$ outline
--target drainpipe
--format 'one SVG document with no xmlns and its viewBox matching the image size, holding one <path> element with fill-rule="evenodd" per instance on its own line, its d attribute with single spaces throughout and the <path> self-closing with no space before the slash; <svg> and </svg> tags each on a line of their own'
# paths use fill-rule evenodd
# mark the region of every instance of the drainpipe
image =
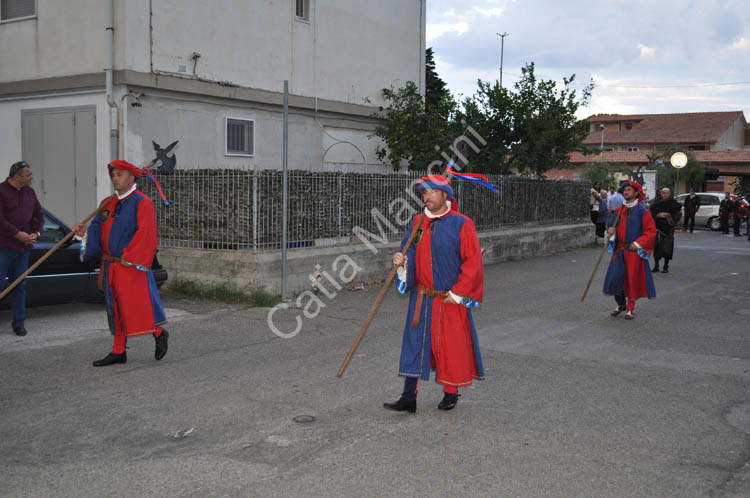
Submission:
<svg viewBox="0 0 750 498">
<path fill-rule="evenodd" d="M 118 158 L 119 144 L 118 121 L 118 107 L 113 95 L 114 43 L 114 0 L 108 0 L 107 5 L 106 49 L 107 64 L 105 68 L 106 94 L 107 103 L 109 107 L 110 135 L 110 160 L 115 160 Z"/>
</svg>

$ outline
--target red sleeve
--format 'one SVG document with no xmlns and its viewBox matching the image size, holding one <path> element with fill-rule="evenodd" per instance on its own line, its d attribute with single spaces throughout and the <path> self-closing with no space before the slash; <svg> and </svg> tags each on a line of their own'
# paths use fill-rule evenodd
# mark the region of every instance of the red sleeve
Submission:
<svg viewBox="0 0 750 498">
<path fill-rule="evenodd" d="M 155 213 L 153 205 L 150 199 L 144 197 L 138 205 L 137 222 L 138 227 L 136 233 L 130 243 L 123 251 L 122 258 L 129 262 L 141 265 L 147 268 L 151 267 L 157 248 L 157 230 Z"/>
<path fill-rule="evenodd" d="M 460 296 L 469 298 L 476 301 L 481 302 L 483 298 L 483 264 L 481 251 L 474 223 L 468 218 L 461 228 L 460 236 L 461 246 L 460 250 L 462 262 L 458 279 L 456 283 L 450 290 Z"/>
<path fill-rule="evenodd" d="M 635 240 L 647 253 L 651 254 L 654 248 L 657 232 L 653 218 L 650 212 L 647 209 L 644 213 L 642 222 L 643 234 Z"/>
</svg>

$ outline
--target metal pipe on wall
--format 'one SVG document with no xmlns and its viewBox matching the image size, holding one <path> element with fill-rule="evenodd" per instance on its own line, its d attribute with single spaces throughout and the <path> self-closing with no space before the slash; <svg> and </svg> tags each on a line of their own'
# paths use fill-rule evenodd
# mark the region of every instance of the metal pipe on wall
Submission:
<svg viewBox="0 0 750 498">
<path fill-rule="evenodd" d="M 107 1 L 108 8 L 107 12 L 106 41 L 107 63 L 105 70 L 105 77 L 106 97 L 109 107 L 110 129 L 110 160 L 114 160 L 118 158 L 119 146 L 118 119 L 118 107 L 113 95 L 114 44 L 114 0 Z"/>
<path fill-rule="evenodd" d="M 289 80 L 284 80 L 283 117 L 283 168 L 282 191 L 282 270 L 281 293 L 282 300 L 286 299 L 287 295 L 287 247 L 288 225 L 288 109 L 289 87 Z"/>
</svg>

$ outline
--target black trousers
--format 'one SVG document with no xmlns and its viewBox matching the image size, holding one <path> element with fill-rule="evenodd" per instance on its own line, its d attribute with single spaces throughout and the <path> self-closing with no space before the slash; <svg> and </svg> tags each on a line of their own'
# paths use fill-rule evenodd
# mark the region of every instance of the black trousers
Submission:
<svg viewBox="0 0 750 498">
<path fill-rule="evenodd" d="M 720 218 L 721 226 L 721 230 L 724 234 L 728 234 L 729 232 L 728 221 L 729 223 L 729 217 L 727 216 L 721 216 Z"/>
<path fill-rule="evenodd" d="M 685 230 L 689 230 L 690 233 L 693 233 L 695 222 L 695 214 L 694 212 L 689 214 L 686 213 L 686 215 L 684 221 L 684 228 Z"/>
<path fill-rule="evenodd" d="M 733 228 L 735 237 L 736 236 L 740 236 L 740 226 L 742 219 L 740 218 L 734 217 L 734 223 Z"/>
</svg>

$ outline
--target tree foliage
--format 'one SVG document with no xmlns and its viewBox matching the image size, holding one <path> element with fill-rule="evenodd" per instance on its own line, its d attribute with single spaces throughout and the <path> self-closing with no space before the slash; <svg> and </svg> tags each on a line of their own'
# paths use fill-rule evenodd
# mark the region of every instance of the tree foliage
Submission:
<svg viewBox="0 0 750 498">
<path fill-rule="evenodd" d="M 588 180 L 592 182 L 600 181 L 603 189 L 607 189 L 611 186 L 618 186 L 616 179 L 617 174 L 623 174 L 629 177 L 632 175 L 632 169 L 623 164 L 606 162 L 607 161 L 597 161 L 589 164 L 581 173 L 581 178 Z"/>
<path fill-rule="evenodd" d="M 670 145 L 647 154 L 649 161 L 649 169 L 653 169 L 657 171 L 657 188 L 667 187 L 673 190 L 677 179 L 677 169 L 672 166 L 670 162 L 670 157 L 676 152 L 680 151 L 685 153 L 688 159 L 688 164 L 679 171 L 680 180 L 695 183 L 700 183 L 704 181 L 705 177 L 705 165 L 700 161 L 698 161 L 695 155 L 692 151 L 685 151 L 678 145 Z"/>
<path fill-rule="evenodd" d="M 410 169 L 424 170 L 434 161 L 442 159 L 436 148 L 447 149 L 452 142 L 453 138 L 461 134 L 456 121 L 452 119 L 456 105 L 451 99 L 445 98 L 440 102 L 437 109 L 427 109 L 417 86 L 414 82 L 407 82 L 405 86 L 398 89 L 392 88 L 383 90 L 384 97 L 389 102 L 387 107 L 380 107 L 381 122 L 376 128 L 375 133 L 386 145 L 376 147 L 376 154 L 379 160 L 387 160 L 397 172 L 404 164 Z"/>
<path fill-rule="evenodd" d="M 423 101 L 414 82 L 408 82 L 403 88 L 382 90 L 388 105 L 381 109 L 381 124 L 376 130 L 376 134 L 385 143 L 376 150 L 379 160 L 387 159 L 396 170 L 406 163 L 410 169 L 423 169 L 435 161 L 441 160 L 440 151 L 444 151 L 470 126 L 485 142 L 478 152 L 471 151 L 468 167 L 469 171 L 506 174 L 513 172 L 543 176 L 549 169 L 570 167 L 570 153 L 579 148 L 588 131 L 588 123 L 575 117 L 577 110 L 588 103 L 594 85 L 590 83 L 579 93 L 571 88 L 575 75 L 564 79 L 561 87 L 553 80 L 537 80 L 533 62 L 522 68 L 522 78 L 510 89 L 501 87 L 497 81 L 493 83 L 478 80 L 476 94 L 464 99 L 460 107 L 435 72 L 432 50 L 428 50 L 428 91 Z"/>
<path fill-rule="evenodd" d="M 426 109 L 438 112 L 445 111 L 443 103 L 452 99 L 451 95 L 444 80 L 440 78 L 436 70 L 435 66 L 433 49 L 430 47 L 425 50 L 425 103 Z M 450 116 L 444 116 L 446 119 Z"/>
</svg>

